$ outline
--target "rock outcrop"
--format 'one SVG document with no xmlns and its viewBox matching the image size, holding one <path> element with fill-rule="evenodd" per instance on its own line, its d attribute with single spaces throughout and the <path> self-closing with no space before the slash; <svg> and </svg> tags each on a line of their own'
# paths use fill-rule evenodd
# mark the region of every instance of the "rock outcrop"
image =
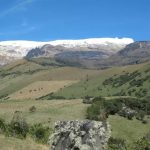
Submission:
<svg viewBox="0 0 150 150">
<path fill-rule="evenodd" d="M 49 139 L 50 149 L 53 150 L 104 150 L 105 147 L 110 136 L 110 127 L 108 123 L 107 123 L 96 121 L 84 120 L 86 121 L 60 121 L 56 122 L 54 132 L 50 137 Z"/>
</svg>

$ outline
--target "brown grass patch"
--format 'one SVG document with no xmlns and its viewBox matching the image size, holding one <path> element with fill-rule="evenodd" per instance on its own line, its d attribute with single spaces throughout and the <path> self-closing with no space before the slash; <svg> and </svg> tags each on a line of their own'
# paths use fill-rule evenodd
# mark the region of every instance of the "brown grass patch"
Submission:
<svg viewBox="0 0 150 150">
<path fill-rule="evenodd" d="M 11 100 L 12 99 L 34 99 L 48 94 L 52 92 L 55 92 L 65 87 L 77 82 L 78 81 L 63 80 L 65 81 L 39 81 L 35 82 L 20 90 L 14 93 L 9 96 Z"/>
</svg>

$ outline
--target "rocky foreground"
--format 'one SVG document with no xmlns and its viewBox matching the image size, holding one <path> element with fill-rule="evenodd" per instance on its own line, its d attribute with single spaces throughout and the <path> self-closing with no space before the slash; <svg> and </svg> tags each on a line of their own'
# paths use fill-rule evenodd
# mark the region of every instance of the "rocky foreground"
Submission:
<svg viewBox="0 0 150 150">
<path fill-rule="evenodd" d="M 110 127 L 108 123 L 107 123 L 96 121 L 84 120 L 86 121 L 60 121 L 56 122 L 54 132 L 49 139 L 50 149 L 53 150 L 104 150 L 110 136 Z"/>
</svg>

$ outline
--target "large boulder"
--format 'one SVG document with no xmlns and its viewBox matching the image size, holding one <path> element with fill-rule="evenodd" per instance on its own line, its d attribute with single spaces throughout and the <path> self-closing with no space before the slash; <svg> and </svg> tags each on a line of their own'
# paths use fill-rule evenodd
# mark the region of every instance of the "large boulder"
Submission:
<svg viewBox="0 0 150 150">
<path fill-rule="evenodd" d="M 86 120 L 84 121 L 60 121 L 56 122 L 54 132 L 50 137 L 49 139 L 50 149 L 53 150 L 104 150 L 105 147 L 110 136 L 110 127 L 108 123 L 104 122 L 94 121 Z"/>
</svg>

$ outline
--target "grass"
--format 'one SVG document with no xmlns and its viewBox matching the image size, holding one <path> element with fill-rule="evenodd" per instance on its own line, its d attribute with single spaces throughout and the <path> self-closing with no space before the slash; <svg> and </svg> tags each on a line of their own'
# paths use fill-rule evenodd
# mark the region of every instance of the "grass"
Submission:
<svg viewBox="0 0 150 150">
<path fill-rule="evenodd" d="M 148 72 L 144 72 L 150 68 L 149 63 L 145 63 L 147 64 L 142 64 L 129 66 L 121 67 L 116 67 L 104 70 L 101 70 L 98 75 L 96 75 L 93 77 L 86 79 L 83 80 L 78 83 L 77 83 L 65 88 L 62 90 L 55 93 L 56 96 L 62 96 L 66 98 L 70 98 L 74 97 L 79 98 L 87 96 L 94 96 L 92 97 L 99 96 L 110 97 L 115 95 L 119 96 L 121 95 L 121 91 L 125 92 L 126 95 L 129 96 L 136 96 L 136 94 L 141 92 L 142 91 L 141 89 L 145 90 L 146 89 L 148 93 L 147 92 L 147 96 L 150 96 L 150 89 L 149 91 L 150 85 L 150 71 Z M 145 79 L 143 78 L 148 77 L 146 81 L 144 81 L 143 85 L 139 87 L 135 86 L 132 86 L 130 87 L 129 81 L 118 87 L 114 87 L 110 84 L 106 85 L 103 85 L 103 82 L 111 77 L 115 78 L 127 73 L 131 73 L 135 71 L 137 71 L 142 74 L 135 78 L 132 78 L 132 80 L 137 79 L 135 80 L 141 79 Z M 134 90 L 136 91 L 132 92 L 131 91 L 131 95 L 129 95 L 128 91 L 135 89 Z M 146 96 L 146 94 L 143 95 Z"/>
<path fill-rule="evenodd" d="M 75 120 L 79 119 L 80 120 L 85 118 L 86 112 L 88 105 L 84 105 L 82 102 L 82 100 L 53 100 L 49 101 L 43 100 L 45 101 L 31 100 L 9 100 L 1 102 L 0 103 L 0 117 L 6 119 L 4 120 L 10 121 L 12 118 L 13 114 L 16 110 L 18 111 L 22 111 L 24 116 L 29 124 L 40 123 L 47 125 L 49 125 L 49 120 L 51 121 L 50 126 L 53 126 L 55 121 L 62 120 Z M 36 107 L 36 112 L 32 113 L 29 110 L 30 106 L 31 107 L 34 106 Z"/>
<path fill-rule="evenodd" d="M 0 75 L 4 74 L 5 72 L 5 76 L 0 76 L 0 96 L 4 94 L 8 94 L 12 98 L 4 101 L 0 101 L 0 118 L 4 118 L 8 123 L 12 118 L 13 114 L 16 110 L 21 111 L 29 124 L 40 123 L 44 125 L 50 125 L 50 127 L 53 127 L 55 122 L 59 120 L 83 120 L 86 116 L 86 112 L 88 105 L 83 104 L 80 98 L 88 95 L 91 96 L 106 96 L 109 101 L 111 97 L 122 90 L 127 91 L 129 90 L 129 81 L 118 88 L 113 87 L 109 85 L 104 86 L 103 83 L 105 80 L 113 76 L 119 76 L 128 72 L 129 73 L 133 72 L 137 70 L 141 73 L 141 76 L 135 78 L 144 78 L 150 74 L 149 67 L 149 63 L 129 66 L 121 67 L 116 67 L 105 70 L 97 70 L 81 69 L 77 68 L 69 67 L 48 66 L 41 66 L 41 60 L 34 62 L 36 60 L 28 62 L 25 59 L 0 69 Z M 150 131 L 149 123 L 147 124 L 143 124 L 137 120 L 133 120 L 131 121 L 121 117 L 117 116 L 110 116 L 108 120 L 112 127 L 112 136 L 126 139 L 129 144 L 133 141 L 141 137 L 146 133 Z M 27 149 L 32 150 L 37 149 L 46 150 L 47 147 L 34 143 L 30 138 L 26 140 L 22 140 L 11 138 L 5 137 L 0 134 L 0 142 L 2 150 L 22 150 Z M 34 100 L 34 98 L 45 95 L 54 91 L 57 93 L 53 94 L 57 96 L 63 96 L 69 100 Z M 150 95 L 150 85 L 148 81 L 145 81 L 142 87 L 130 87 L 135 88 L 137 93 L 141 88 L 148 89 L 148 95 Z M 43 92 L 39 92 L 35 91 L 29 96 L 29 90 L 42 88 L 40 87 L 44 88 Z M 33 114 L 29 110 L 32 106 L 36 106 L 36 110 Z M 22 97 L 19 96 L 22 91 L 23 93 Z M 71 100 L 71 98 L 76 98 L 76 100 Z M 57 81 L 57 83 L 54 87 L 54 85 Z M 136 95 L 130 95 L 134 97 Z M 50 63 L 55 63 L 53 62 L 47 62 Z M 16 74 L 15 72 L 20 72 Z M 67 87 L 63 86 L 67 85 Z"/>
<path fill-rule="evenodd" d="M 0 135 L 0 149 L 3 150 L 49 150 L 49 147 L 48 146 L 35 143 L 31 138 L 28 138 L 24 140 L 19 139 L 10 137 L 6 137 L 2 135 Z"/>
<path fill-rule="evenodd" d="M 11 64 L 12 65 L 7 65 L 1 68 L 0 73 L 0 97 L 3 95 L 9 95 L 18 91 L 19 91 L 24 88 L 35 82 L 40 81 L 64 81 L 66 80 L 77 81 L 85 79 L 87 75 L 90 76 L 92 76 L 99 73 L 99 71 L 97 70 L 82 69 L 78 68 L 58 66 L 59 65 L 45 66 L 44 66 L 40 64 L 44 61 L 38 60 L 29 61 L 25 60 L 21 60 L 16 62 Z M 43 96 L 45 95 L 40 95 Z"/>
<path fill-rule="evenodd" d="M 1 102 L 0 103 L 0 118 L 4 118 L 6 121 L 10 121 L 12 118 L 14 111 L 18 110 L 23 112 L 23 116 L 25 117 L 27 122 L 30 124 L 38 123 L 42 123 L 44 125 L 49 125 L 50 127 L 54 127 L 54 123 L 59 120 L 82 120 L 86 118 L 86 113 L 87 107 L 90 105 L 84 104 L 83 105 L 82 100 L 78 99 L 80 100 L 48 100 L 50 101 L 44 100 L 38 100 L 9 100 Z M 150 126 L 149 128 L 150 120 L 149 118 L 148 120 L 148 124 L 142 124 L 141 121 L 135 120 L 128 120 L 125 118 L 116 115 L 114 116 L 110 116 L 108 120 L 111 125 L 112 131 L 112 136 L 115 137 L 119 137 L 127 140 L 127 143 L 130 144 L 135 140 L 139 139 L 140 138 L 150 131 Z M 18 139 L 11 138 L 0 136 L 0 143 L 2 146 L 2 150 L 9 149 L 10 146 L 13 150 L 22 150 L 26 149 L 31 150 L 37 149 L 46 150 L 46 146 L 39 145 L 35 143 L 30 139 L 24 140 L 23 141 Z M 36 112 L 32 113 L 28 109 L 33 106 L 37 107 L 36 108 Z M 6 147 L 5 149 L 5 145 L 6 143 Z"/>
<path fill-rule="evenodd" d="M 12 119 L 13 115 L 16 110 L 21 111 L 22 111 L 23 115 L 28 123 L 30 124 L 41 123 L 44 125 L 49 126 L 53 128 L 56 121 L 63 120 L 80 120 L 85 119 L 86 114 L 86 110 L 88 106 L 82 103 L 82 100 L 53 100 L 49 101 L 43 100 L 45 101 L 31 100 L 8 100 L 6 101 L 0 102 L 0 118 L 4 118 L 8 123 Z M 2 135 L 0 135 L 0 140 L 1 150 L 27 150 L 25 149 L 32 150 L 46 150 L 50 149 L 45 145 L 42 145 L 35 143 L 32 139 L 28 137 L 27 139 L 23 140 L 9 137 L 5 137 Z M 29 110 L 32 106 L 36 106 L 36 111 L 32 114 Z"/>
<path fill-rule="evenodd" d="M 55 92 L 54 97 L 61 96 L 67 99 L 77 98 L 81 98 L 87 96 L 103 96 L 108 97 L 117 95 L 118 96 L 122 95 L 122 91 L 128 96 L 135 96 L 140 93 L 145 96 L 150 96 L 150 90 L 149 92 L 150 84 L 150 79 L 149 63 L 146 63 L 135 65 L 120 67 L 115 67 L 104 70 L 96 70 L 84 69 L 71 67 L 45 66 L 40 65 L 44 60 L 40 59 L 36 60 L 29 61 L 25 60 L 21 60 L 20 64 L 18 63 L 12 64 L 4 67 L 0 74 L 6 71 L 10 73 L 4 77 L 0 77 L 0 96 L 7 95 L 11 95 L 13 98 L 17 97 L 22 99 L 27 98 L 36 98 L 35 94 L 29 94 L 27 97 L 19 96 L 18 95 L 22 90 L 30 89 L 30 86 L 36 89 L 37 83 L 39 87 L 38 81 L 44 82 L 55 81 L 59 82 L 60 81 L 64 81 L 68 80 L 75 81 L 75 83 L 66 87 L 62 87 Z M 107 79 L 111 78 L 111 77 L 115 78 L 119 78 L 121 75 L 134 72 L 135 70 L 142 74 L 132 79 L 143 79 L 147 76 L 147 80 L 143 82 L 143 85 L 139 87 L 134 86 L 130 86 L 129 81 L 126 82 L 122 85 L 118 87 L 114 87 L 110 84 L 104 85 L 103 82 Z M 48 91 L 42 92 L 38 95 L 41 97 L 51 93 L 51 89 L 49 89 L 49 84 L 45 84 L 45 89 L 50 90 Z M 23 68 L 29 70 L 29 67 L 32 73 L 28 72 L 29 73 L 23 73 Z M 18 75 L 13 74 L 17 71 L 22 72 L 22 73 Z M 136 90 L 133 93 L 132 90 Z M 145 89 L 147 92 L 145 95 Z M 130 91 L 131 95 L 128 95 Z M 17 96 L 12 96 L 17 94 Z"/>
<path fill-rule="evenodd" d="M 110 116 L 108 120 L 111 125 L 112 132 L 112 136 L 117 138 L 121 138 L 126 140 L 128 144 L 131 144 L 132 142 L 137 140 L 141 138 L 146 134 L 149 132 L 150 132 L 150 119 L 148 119 L 148 124 L 143 124 L 142 122 L 135 119 L 131 120 L 129 120 L 125 118 L 121 117 L 117 115 L 113 116 Z"/>
<path fill-rule="evenodd" d="M 63 80 L 65 81 L 38 81 L 33 83 L 18 91 L 10 95 L 9 96 L 10 99 L 35 99 L 47 94 L 49 94 L 51 92 L 55 92 L 59 90 L 76 82 L 78 81 Z"/>
</svg>

